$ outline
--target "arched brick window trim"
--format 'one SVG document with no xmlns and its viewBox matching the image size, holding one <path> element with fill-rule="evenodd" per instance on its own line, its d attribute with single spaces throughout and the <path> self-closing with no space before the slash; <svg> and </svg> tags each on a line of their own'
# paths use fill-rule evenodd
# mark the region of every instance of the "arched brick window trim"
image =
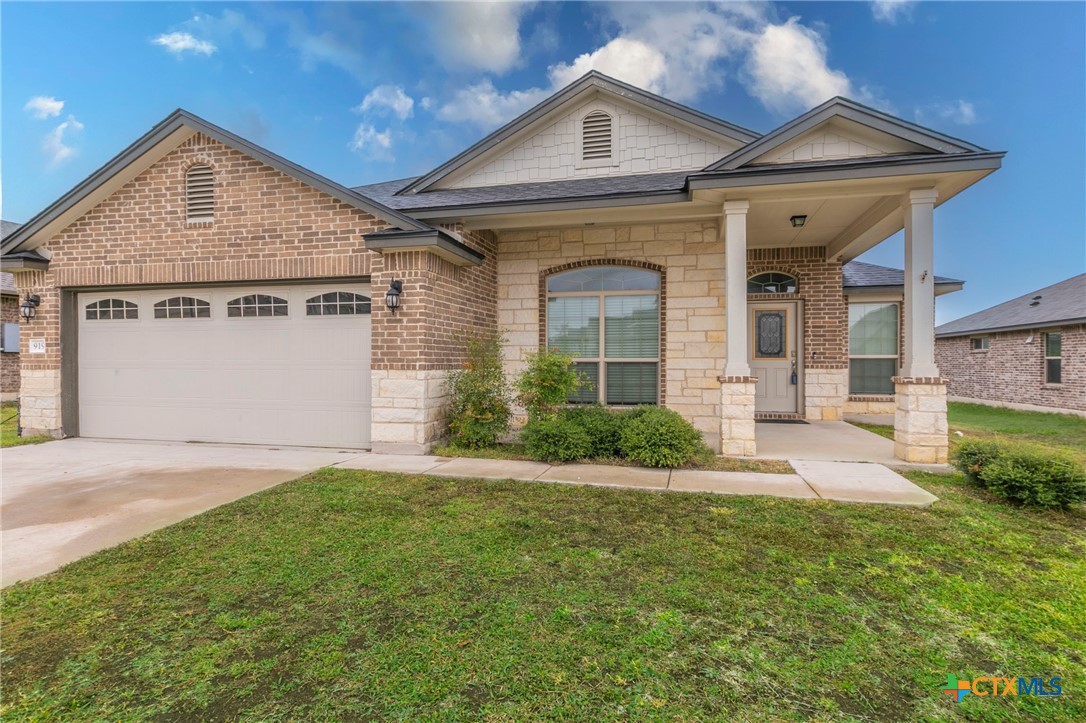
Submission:
<svg viewBox="0 0 1086 723">
<path fill-rule="evenodd" d="M 659 294 L 660 320 L 659 337 L 660 341 L 658 406 L 666 406 L 666 389 L 667 343 L 666 328 L 667 294 L 667 277 L 665 267 L 650 262 L 626 259 L 612 259 L 604 258 L 576 261 L 548 268 L 541 271 L 539 276 L 538 315 L 539 341 L 539 350 L 546 350 L 546 323 L 547 293 L 546 284 L 547 278 L 555 274 L 580 268 L 598 266 L 631 267 L 653 271 L 659 275 L 660 283 Z"/>
</svg>

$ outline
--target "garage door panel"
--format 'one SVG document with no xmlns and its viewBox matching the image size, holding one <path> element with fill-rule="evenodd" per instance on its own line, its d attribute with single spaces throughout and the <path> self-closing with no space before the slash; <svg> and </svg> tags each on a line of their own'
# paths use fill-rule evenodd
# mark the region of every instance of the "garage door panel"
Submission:
<svg viewBox="0 0 1086 723">
<path fill-rule="evenodd" d="M 101 321 L 80 319 L 79 357 L 80 431 L 82 435 L 120 438 L 359 447 L 368 447 L 370 420 L 370 320 L 368 315 L 306 316 L 305 299 L 330 290 L 370 295 L 365 284 L 345 284 L 332 287 L 309 285 L 266 287 L 127 292 L 123 298 L 138 304 L 139 319 Z M 288 300 L 289 315 L 274 317 L 227 317 L 227 302 L 243 295 L 266 293 Z M 201 319 L 154 319 L 153 304 L 178 295 L 209 300 L 211 317 Z M 108 293 L 80 294 L 80 306 L 113 296 Z"/>
</svg>

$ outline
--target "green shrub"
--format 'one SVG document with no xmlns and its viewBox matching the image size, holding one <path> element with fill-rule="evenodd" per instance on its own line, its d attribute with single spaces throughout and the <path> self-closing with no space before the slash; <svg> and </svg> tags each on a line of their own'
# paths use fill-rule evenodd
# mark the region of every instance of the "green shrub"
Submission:
<svg viewBox="0 0 1086 723">
<path fill-rule="evenodd" d="M 516 401 L 526 409 L 530 421 L 555 418 L 572 394 L 584 384 L 582 377 L 575 369 L 572 356 L 551 350 L 544 350 L 527 356 L 527 367 L 520 375 L 515 384 L 518 393 Z"/>
<path fill-rule="evenodd" d="M 529 456 L 536 460 L 551 463 L 568 462 L 591 457 L 592 447 L 589 435 L 579 426 L 559 417 L 539 419 L 527 423 L 521 433 L 521 440 Z"/>
<path fill-rule="evenodd" d="M 648 467 L 674 467 L 682 465 L 703 454 L 705 447 L 701 434 L 692 425 L 673 410 L 657 407 L 642 408 L 628 412 L 622 428 L 620 445 L 623 455 L 633 461 Z"/>
<path fill-rule="evenodd" d="M 598 404 L 577 406 L 564 409 L 558 417 L 580 428 L 587 434 L 590 444 L 589 456 L 595 458 L 616 457 L 620 455 L 621 434 L 625 419 L 623 415 L 609 410 Z"/>
<path fill-rule="evenodd" d="M 479 449 L 495 445 L 500 437 L 508 431 L 511 412 L 509 387 L 504 372 L 502 358 L 503 337 L 497 335 L 485 335 L 465 340 L 465 360 L 461 368 L 450 372 L 446 379 L 446 388 L 450 397 L 449 416 L 450 441 L 457 446 L 469 449 Z"/>
<path fill-rule="evenodd" d="M 1086 502 L 1086 471 L 1075 460 L 1051 451 L 987 440 L 969 440 L 958 446 L 955 464 L 971 481 L 997 495 L 1018 504 L 1045 507 L 1064 507 L 1075 503 Z"/>
<path fill-rule="evenodd" d="M 981 470 L 1004 453 L 1006 445 L 997 441 L 989 440 L 974 440 L 963 440 L 958 446 L 953 460 L 956 467 L 970 479 L 975 484 L 983 487 L 984 483 L 980 476 Z"/>
</svg>

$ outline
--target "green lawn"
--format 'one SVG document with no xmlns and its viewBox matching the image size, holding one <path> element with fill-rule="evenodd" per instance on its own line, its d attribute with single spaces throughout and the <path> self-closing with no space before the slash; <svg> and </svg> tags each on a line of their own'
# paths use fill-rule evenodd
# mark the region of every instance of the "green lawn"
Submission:
<svg viewBox="0 0 1086 723">
<path fill-rule="evenodd" d="M 52 441 L 51 437 L 42 435 L 27 437 L 18 437 L 18 409 L 15 402 L 5 402 L 0 405 L 0 447 L 7 447 Z"/>
<path fill-rule="evenodd" d="M 314 720 L 900 720 L 1086 720 L 1086 511 L 1040 512 L 999 504 L 955 478 L 913 473 L 911 477 L 943 499 L 929 510 L 767 498 L 711 496 L 324 470 L 80 561 L 48 577 L 3 592 L 2 718 L 13 720 Z M 1062 676 L 1061 698 L 967 698 L 959 705 L 940 693 L 948 676 Z"/>
</svg>

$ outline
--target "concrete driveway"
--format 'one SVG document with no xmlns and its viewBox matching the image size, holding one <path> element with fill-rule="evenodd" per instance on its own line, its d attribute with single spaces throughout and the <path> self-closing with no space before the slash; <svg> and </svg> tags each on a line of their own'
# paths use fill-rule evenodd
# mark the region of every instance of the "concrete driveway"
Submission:
<svg viewBox="0 0 1086 723">
<path fill-rule="evenodd" d="M 77 559 L 323 467 L 357 457 L 360 452 L 302 448 L 271 448 L 244 446 L 93 440 L 77 438 L 60 441 L 5 449 L 0 454 L 0 585 L 45 574 Z"/>
</svg>

